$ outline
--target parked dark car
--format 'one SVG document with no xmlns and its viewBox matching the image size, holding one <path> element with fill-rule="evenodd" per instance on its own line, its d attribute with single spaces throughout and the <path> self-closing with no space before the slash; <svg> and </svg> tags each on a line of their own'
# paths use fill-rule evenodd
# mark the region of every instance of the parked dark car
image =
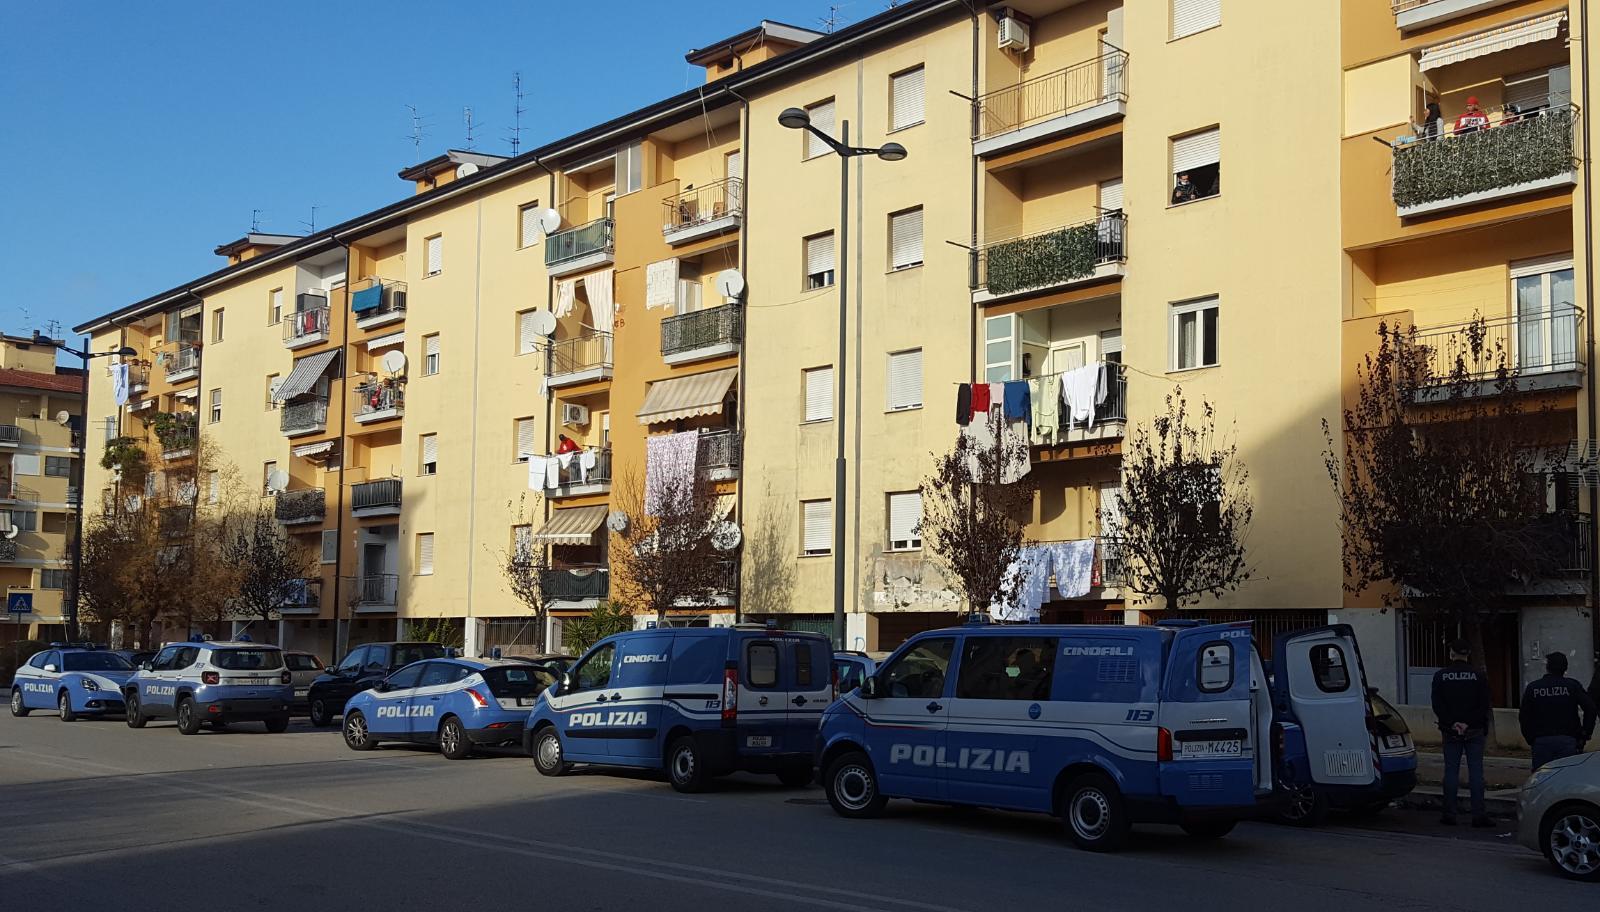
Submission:
<svg viewBox="0 0 1600 912">
<path fill-rule="evenodd" d="M 340 662 L 315 678 L 310 685 L 306 697 L 310 721 L 314 726 L 331 726 L 343 713 L 346 702 L 353 695 L 374 685 L 402 667 L 421 660 L 445 658 L 453 651 L 437 643 L 419 642 L 387 642 L 360 645 L 352 648 Z"/>
<path fill-rule="evenodd" d="M 137 669 L 146 662 L 152 660 L 156 654 L 157 650 L 145 650 L 123 649 L 115 651 L 120 655 L 127 660 Z"/>
<path fill-rule="evenodd" d="M 545 653 L 529 655 L 506 655 L 501 658 L 510 661 L 523 662 L 538 666 L 549 672 L 557 679 L 573 665 L 578 657 L 564 654 Z"/>
</svg>

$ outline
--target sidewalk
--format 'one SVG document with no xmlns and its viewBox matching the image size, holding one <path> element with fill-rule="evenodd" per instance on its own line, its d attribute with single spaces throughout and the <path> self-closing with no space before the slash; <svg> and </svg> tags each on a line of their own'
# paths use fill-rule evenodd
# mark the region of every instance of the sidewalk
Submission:
<svg viewBox="0 0 1600 912">
<path fill-rule="evenodd" d="M 1530 774 L 1529 758 L 1505 755 L 1484 756 L 1485 792 L 1486 810 L 1491 817 L 1515 819 L 1517 795 L 1522 784 Z M 1418 786 L 1401 801 L 1405 806 L 1438 812 L 1442 807 L 1443 754 L 1418 750 Z M 1468 795 L 1465 766 L 1463 762 L 1458 797 L 1458 813 L 1466 819 Z"/>
</svg>

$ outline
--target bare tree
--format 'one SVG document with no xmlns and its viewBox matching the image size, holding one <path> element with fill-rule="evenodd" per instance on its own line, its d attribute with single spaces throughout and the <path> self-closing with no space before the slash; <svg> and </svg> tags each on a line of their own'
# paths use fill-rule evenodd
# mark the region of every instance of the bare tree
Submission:
<svg viewBox="0 0 1600 912">
<path fill-rule="evenodd" d="M 1475 659 L 1484 659 L 1482 618 L 1504 604 L 1511 588 L 1559 571 L 1564 547 L 1570 550 L 1575 529 L 1571 516 L 1548 512 L 1544 469 L 1556 461 L 1557 449 L 1534 444 L 1555 434 L 1542 419 L 1549 408 L 1529 408 L 1520 392 L 1519 371 L 1500 340 L 1491 339 L 1483 319 L 1476 318 L 1451 335 L 1429 337 L 1426 348 L 1414 333 L 1380 324 L 1378 347 L 1358 367 L 1356 402 L 1343 413 L 1343 442 L 1339 447 L 1325 421 L 1327 471 L 1339 498 L 1346 589 L 1354 593 L 1379 587 L 1386 605 L 1402 604 L 1417 612 L 1443 618 L 1471 643 Z"/>
<path fill-rule="evenodd" d="M 312 550 L 289 537 L 279 525 L 270 506 L 258 506 L 255 510 L 235 518 L 224 530 L 219 556 L 238 573 L 231 606 L 237 615 L 269 622 L 278 618 L 283 607 L 293 602 L 297 583 L 311 575 L 314 565 Z"/>
<path fill-rule="evenodd" d="M 1246 487 L 1248 476 L 1234 442 L 1220 443 L 1215 439 L 1215 408 L 1202 400 L 1199 416 L 1192 416 L 1180 387 L 1165 397 L 1166 412 L 1135 428 L 1123 455 L 1121 492 L 1117 495 L 1120 519 L 1117 532 L 1127 563 L 1128 588 L 1147 599 L 1161 598 L 1163 608 L 1174 609 L 1237 589 L 1253 576 L 1244 545 L 1254 510 Z"/>
<path fill-rule="evenodd" d="M 532 519 L 538 512 L 536 506 L 540 499 L 535 498 L 534 506 L 530 506 L 528 496 L 524 492 L 512 514 L 514 529 L 530 531 L 528 539 L 515 538 L 509 548 L 496 553 L 497 563 L 512 595 L 531 612 L 534 627 L 533 650 L 540 654 L 548 652 L 547 644 L 549 605 L 545 590 L 546 571 L 552 569 L 547 548 L 540 546 L 531 539 Z"/>
<path fill-rule="evenodd" d="M 633 613 L 651 615 L 663 622 L 671 608 L 684 604 L 704 603 L 730 581 L 726 572 L 728 556 L 713 547 L 711 539 L 717 516 L 717 497 L 710 483 L 698 478 L 660 480 L 659 493 L 647 506 L 643 480 L 635 473 L 623 479 L 615 502 L 629 518 L 626 528 L 613 537 L 610 556 L 612 571 L 612 600 Z"/>
</svg>

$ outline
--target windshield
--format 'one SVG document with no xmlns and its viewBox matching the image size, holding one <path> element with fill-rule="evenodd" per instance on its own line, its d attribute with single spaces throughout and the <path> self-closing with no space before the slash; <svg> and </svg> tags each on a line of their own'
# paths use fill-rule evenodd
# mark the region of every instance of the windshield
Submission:
<svg viewBox="0 0 1600 912">
<path fill-rule="evenodd" d="M 443 658 L 447 655 L 445 648 L 437 644 L 427 643 L 423 644 L 397 644 L 394 648 L 394 666 L 404 666 L 421 660 Z"/>
<path fill-rule="evenodd" d="M 539 666 L 496 666 L 483 669 L 481 673 L 494 696 L 498 698 L 525 697 L 536 696 L 555 681 L 555 676 Z"/>
<path fill-rule="evenodd" d="M 314 656 L 302 654 L 286 654 L 285 659 L 286 666 L 292 671 L 312 671 L 319 670 L 323 667 L 319 660 Z"/>
<path fill-rule="evenodd" d="M 278 669 L 283 667 L 282 653 L 276 649 L 229 649 L 214 651 L 211 662 L 215 667 L 228 670 L 251 670 Z"/>
<path fill-rule="evenodd" d="M 130 671 L 134 668 L 125 658 L 114 653 L 92 652 L 68 653 L 63 656 L 63 671 Z"/>
</svg>

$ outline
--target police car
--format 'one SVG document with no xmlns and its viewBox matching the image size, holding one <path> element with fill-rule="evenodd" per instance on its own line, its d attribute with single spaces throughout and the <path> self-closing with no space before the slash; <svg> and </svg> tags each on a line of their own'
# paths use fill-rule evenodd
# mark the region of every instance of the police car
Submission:
<svg viewBox="0 0 1600 912">
<path fill-rule="evenodd" d="M 576 762 L 666 771 L 673 788 L 687 792 L 701 791 L 713 776 L 735 771 L 774 772 L 785 785 L 802 786 L 811 780 L 813 743 L 822 711 L 836 695 L 830 645 L 822 635 L 751 625 L 714 628 L 649 629 L 623 633 L 601 640 L 543 695 L 528 718 L 524 744 L 542 775 L 560 775 Z"/>
<path fill-rule="evenodd" d="M 175 718 L 180 734 L 193 735 L 207 722 L 220 729 L 233 722 L 262 721 L 269 732 L 282 732 L 287 729 L 293 694 L 292 677 L 277 646 L 248 642 L 203 641 L 167 644 L 123 685 L 127 724 L 132 728 L 143 728 L 150 719 Z"/>
<path fill-rule="evenodd" d="M 842 817 L 873 817 L 893 798 L 1042 812 L 1062 817 L 1072 841 L 1086 850 L 1111 851 L 1124 844 L 1134 822 L 1175 822 L 1196 838 L 1217 838 L 1280 797 L 1272 748 L 1273 706 L 1248 622 L 1200 626 L 1192 622 L 1152 626 L 976 625 L 922 633 L 906 642 L 862 686 L 827 709 L 818 736 L 818 762 L 829 803 Z M 1338 767 L 1372 769 L 1359 687 L 1345 692 L 1323 694 L 1313 747 Z M 1353 706 L 1353 720 L 1340 714 Z"/>
<path fill-rule="evenodd" d="M 136 670 L 126 659 L 114 652 L 98 649 L 91 644 L 57 644 L 33 656 L 15 672 L 10 697 L 11 712 L 15 716 L 26 716 L 34 709 L 55 709 L 61 720 L 69 722 L 86 715 L 121 714 L 124 710 L 121 686 Z"/>
<path fill-rule="evenodd" d="M 344 709 L 343 736 L 351 750 L 367 751 L 384 741 L 437 743 L 447 759 L 468 758 L 476 745 L 520 744 L 525 721 L 539 694 L 555 680 L 552 674 L 539 667 L 512 660 L 442 658 L 412 663 L 350 698 Z"/>
</svg>

